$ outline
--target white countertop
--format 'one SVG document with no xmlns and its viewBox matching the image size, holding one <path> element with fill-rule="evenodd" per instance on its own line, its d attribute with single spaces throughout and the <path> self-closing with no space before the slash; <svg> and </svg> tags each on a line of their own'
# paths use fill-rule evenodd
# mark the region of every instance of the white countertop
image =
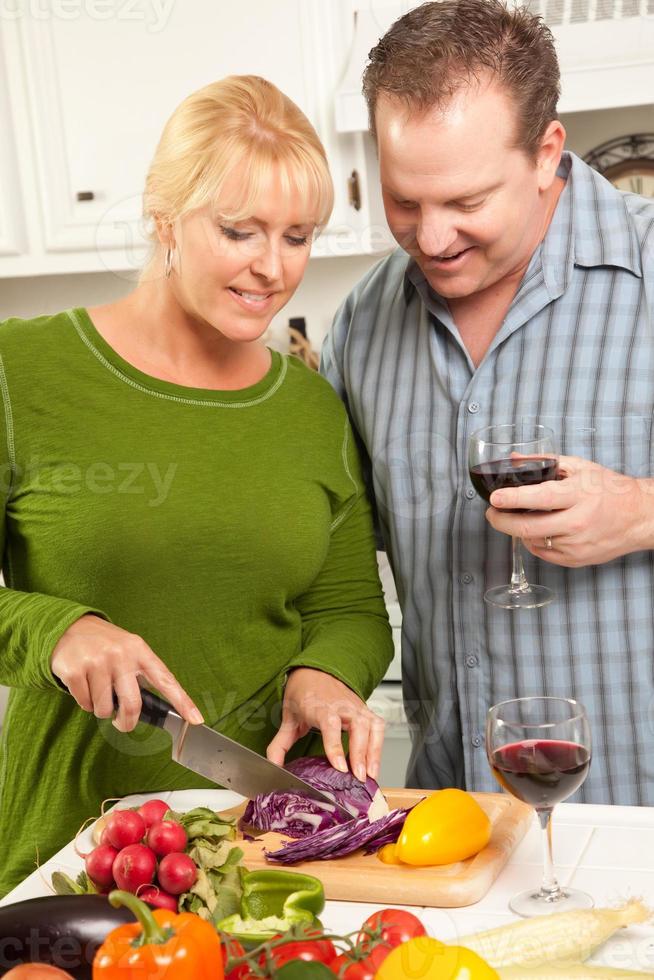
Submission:
<svg viewBox="0 0 654 980">
<path fill-rule="evenodd" d="M 641 897 L 654 911 L 654 808 L 561 804 L 555 810 L 553 824 L 553 845 L 556 870 L 560 882 L 582 888 L 594 897 L 596 906 L 617 904 L 632 896 Z M 516 918 L 507 907 L 508 899 L 518 891 L 539 883 L 542 864 L 540 831 L 535 816 L 533 825 L 485 897 L 475 905 L 461 909 L 414 908 L 430 934 L 445 941 L 453 941 L 456 936 L 501 924 Z M 609 966 L 654 971 L 654 920 L 651 925 L 631 927 L 618 933 L 592 960 Z M 71 842 L 0 901 L 1 905 L 48 894 L 47 882 L 53 870 L 62 870 L 72 876 L 78 875 L 83 865 Z M 231 792 L 189 790 L 154 794 L 170 802 L 172 809 L 184 811 L 200 805 L 219 810 L 236 805 L 242 798 Z M 326 927 L 342 933 L 350 932 L 379 906 L 365 904 L 329 901 L 321 919 Z M 89 850 L 91 846 L 90 829 L 79 840 L 80 850 Z M 121 805 L 137 806 L 149 796 L 130 796 Z"/>
</svg>

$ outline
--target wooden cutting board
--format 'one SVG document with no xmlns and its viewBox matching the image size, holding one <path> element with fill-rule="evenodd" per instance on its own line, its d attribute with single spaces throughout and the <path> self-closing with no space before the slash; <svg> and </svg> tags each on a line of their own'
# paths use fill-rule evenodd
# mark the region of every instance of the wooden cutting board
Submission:
<svg viewBox="0 0 654 980">
<path fill-rule="evenodd" d="M 492 824 L 491 838 L 488 845 L 474 857 L 450 865 L 420 868 L 384 864 L 374 854 L 366 855 L 361 852 L 335 859 L 304 862 L 288 867 L 314 875 L 322 881 L 327 899 L 388 904 L 440 907 L 461 907 L 477 903 L 486 893 L 533 820 L 533 809 L 510 796 L 500 793 L 471 793 L 489 816 Z M 244 852 L 244 865 L 251 869 L 282 867 L 265 861 L 263 850 L 276 850 L 288 837 L 282 834 L 270 832 L 253 841 L 238 841 Z M 425 790 L 403 789 L 383 789 L 391 808 L 411 806 L 427 794 Z M 245 805 L 232 811 L 241 815 Z"/>
</svg>

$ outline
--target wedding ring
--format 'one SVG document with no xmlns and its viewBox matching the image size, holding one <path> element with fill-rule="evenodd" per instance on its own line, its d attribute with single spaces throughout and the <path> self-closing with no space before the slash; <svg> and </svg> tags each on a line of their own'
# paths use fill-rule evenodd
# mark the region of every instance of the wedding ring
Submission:
<svg viewBox="0 0 654 980">
<path fill-rule="evenodd" d="M 544 540 L 545 547 L 548 551 L 553 549 L 553 544 L 552 539 L 550 536 L 546 536 Z"/>
</svg>

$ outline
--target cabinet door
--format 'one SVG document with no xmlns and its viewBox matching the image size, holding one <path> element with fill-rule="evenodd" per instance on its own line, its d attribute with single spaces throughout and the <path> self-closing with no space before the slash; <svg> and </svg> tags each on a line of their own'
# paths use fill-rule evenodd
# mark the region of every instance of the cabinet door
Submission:
<svg viewBox="0 0 654 980">
<path fill-rule="evenodd" d="M 6 59 L 5 37 L 0 34 L 0 131 L 1 135 L 0 140 L 0 256 L 18 256 L 26 249 L 24 226 L 24 218 L 20 207 L 21 195 L 19 189 L 19 178 L 13 120 L 8 95 L 8 78 Z"/>
<path fill-rule="evenodd" d="M 21 18 L 20 29 L 44 226 L 44 244 L 47 252 L 96 250 L 104 266 L 125 268 L 125 259 L 136 268 L 142 264 L 144 241 L 141 213 L 141 195 L 147 169 L 164 123 L 176 105 L 194 89 L 229 74 L 259 73 L 279 86 L 311 116 L 313 106 L 304 77 L 312 59 L 302 40 L 302 0 L 250 0 L 230 5 L 199 0 L 155 3 L 122 0 L 119 4 L 90 3 L 65 5 L 53 0 Z"/>
<path fill-rule="evenodd" d="M 378 169 L 374 148 L 362 131 L 338 131 L 335 107 L 335 96 L 348 64 L 348 57 L 356 35 L 356 18 L 352 0 L 330 0 L 328 8 L 323 0 L 302 0 L 303 21 L 302 30 L 307 50 L 312 53 L 310 69 L 307 73 L 307 100 L 311 107 L 309 114 L 325 146 L 335 187 L 335 205 L 329 224 L 313 248 L 313 256 L 344 256 L 387 251 L 394 245 L 385 219 L 379 186 Z M 359 77 L 357 84 L 360 91 L 361 81 Z"/>
</svg>

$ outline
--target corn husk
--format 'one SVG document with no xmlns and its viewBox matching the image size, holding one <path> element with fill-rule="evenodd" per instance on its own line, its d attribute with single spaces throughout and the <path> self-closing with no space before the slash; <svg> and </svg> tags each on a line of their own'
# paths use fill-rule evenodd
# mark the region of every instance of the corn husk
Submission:
<svg viewBox="0 0 654 980">
<path fill-rule="evenodd" d="M 532 967 L 516 966 L 503 968 L 498 971 L 500 980 L 578 980 L 612 980 L 641 980 L 646 977 L 654 977 L 654 972 L 641 972 L 601 966 L 595 966 L 583 963 L 559 965 L 551 962 L 538 967 Z"/>
<path fill-rule="evenodd" d="M 514 966 L 527 966 L 538 967 L 545 963 L 554 962 L 575 964 L 584 961 L 619 929 L 647 921 L 653 913 L 638 899 L 632 899 L 620 908 L 604 908 L 563 912 L 520 920 L 494 929 L 458 938 L 457 943 L 474 951 L 496 969 Z M 559 980 L 563 980 L 564 974 L 558 973 Z"/>
</svg>

